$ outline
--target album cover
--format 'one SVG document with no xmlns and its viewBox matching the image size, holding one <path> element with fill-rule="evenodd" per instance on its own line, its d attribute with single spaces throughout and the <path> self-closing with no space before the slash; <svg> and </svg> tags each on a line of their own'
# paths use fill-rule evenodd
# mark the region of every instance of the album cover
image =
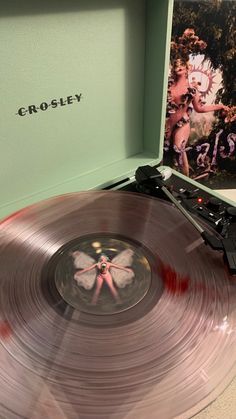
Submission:
<svg viewBox="0 0 236 419">
<path fill-rule="evenodd" d="M 235 35 L 236 31 L 235 17 L 236 13 L 236 2 L 227 0 L 181 1 L 176 0 L 174 6 L 170 52 L 170 59 L 164 149 L 164 164 L 169 165 L 185 175 L 198 181 L 213 189 L 236 188 L 236 91 L 235 87 L 236 55 Z"/>
</svg>

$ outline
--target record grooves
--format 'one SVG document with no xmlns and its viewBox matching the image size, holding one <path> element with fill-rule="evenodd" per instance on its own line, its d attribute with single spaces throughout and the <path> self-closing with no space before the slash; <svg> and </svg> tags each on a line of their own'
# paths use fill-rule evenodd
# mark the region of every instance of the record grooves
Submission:
<svg viewBox="0 0 236 419">
<path fill-rule="evenodd" d="M 11 419 L 25 418 L 92 419 L 96 418 L 127 419 L 191 417 L 212 400 L 234 376 L 236 356 L 234 349 L 236 339 L 235 284 L 225 270 L 221 255 L 205 246 L 196 232 L 174 207 L 165 202 L 133 193 L 123 192 L 102 191 L 70 194 L 45 201 L 28 208 L 2 223 L 0 255 L 1 272 L 0 383 L 0 417 Z"/>
</svg>

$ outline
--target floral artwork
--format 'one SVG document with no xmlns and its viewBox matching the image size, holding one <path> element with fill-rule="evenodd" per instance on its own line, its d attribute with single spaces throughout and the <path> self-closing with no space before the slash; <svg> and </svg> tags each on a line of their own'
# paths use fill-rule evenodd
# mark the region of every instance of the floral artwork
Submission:
<svg viewBox="0 0 236 419">
<path fill-rule="evenodd" d="M 236 183 L 236 100 L 235 89 L 236 51 L 234 35 L 236 28 L 235 22 L 236 2 L 218 1 L 181 1 L 175 0 L 172 29 L 172 38 L 170 46 L 170 59 L 166 114 L 166 120 L 163 163 L 175 169 L 181 173 L 214 188 L 235 187 Z M 221 23 L 225 21 L 225 28 Z M 227 185 L 224 183 L 227 177 Z"/>
</svg>

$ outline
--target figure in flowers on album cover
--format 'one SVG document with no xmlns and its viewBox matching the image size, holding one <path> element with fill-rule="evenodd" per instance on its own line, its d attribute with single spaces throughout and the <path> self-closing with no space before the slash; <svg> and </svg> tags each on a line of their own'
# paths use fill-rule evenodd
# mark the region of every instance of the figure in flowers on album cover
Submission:
<svg viewBox="0 0 236 419">
<path fill-rule="evenodd" d="M 210 182 L 214 177 L 222 180 L 226 171 L 229 179 L 236 182 L 236 169 L 235 165 L 236 153 L 236 110 L 235 83 L 234 76 L 236 68 L 235 60 L 236 50 L 233 34 L 236 29 L 232 13 L 236 14 L 236 3 L 230 5 L 225 1 L 216 2 L 211 0 L 202 2 L 175 1 L 172 34 L 172 40 L 170 48 L 170 65 L 167 100 L 165 140 L 164 138 L 164 163 L 171 166 L 182 173 L 195 179 Z M 232 17 L 231 24 L 226 27 L 221 27 L 219 22 L 227 21 Z M 221 19 L 225 15 L 225 20 Z"/>
</svg>

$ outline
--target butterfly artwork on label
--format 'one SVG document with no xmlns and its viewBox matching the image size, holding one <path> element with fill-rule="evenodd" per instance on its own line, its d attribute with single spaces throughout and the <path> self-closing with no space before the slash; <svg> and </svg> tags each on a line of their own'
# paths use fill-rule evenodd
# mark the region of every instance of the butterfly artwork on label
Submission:
<svg viewBox="0 0 236 419">
<path fill-rule="evenodd" d="M 122 251 L 118 254 L 110 261 L 107 255 L 102 254 L 97 261 L 86 253 L 77 250 L 72 253 L 73 260 L 75 269 L 77 269 L 74 275 L 74 279 L 77 283 L 79 287 L 82 287 L 86 290 L 92 290 L 93 286 L 95 288 L 91 303 L 96 305 L 103 286 L 106 284 L 108 287 L 112 296 L 117 303 L 121 303 L 118 289 L 123 288 L 132 283 L 135 277 L 134 271 L 130 267 L 132 266 L 134 253 L 130 248 Z"/>
</svg>

